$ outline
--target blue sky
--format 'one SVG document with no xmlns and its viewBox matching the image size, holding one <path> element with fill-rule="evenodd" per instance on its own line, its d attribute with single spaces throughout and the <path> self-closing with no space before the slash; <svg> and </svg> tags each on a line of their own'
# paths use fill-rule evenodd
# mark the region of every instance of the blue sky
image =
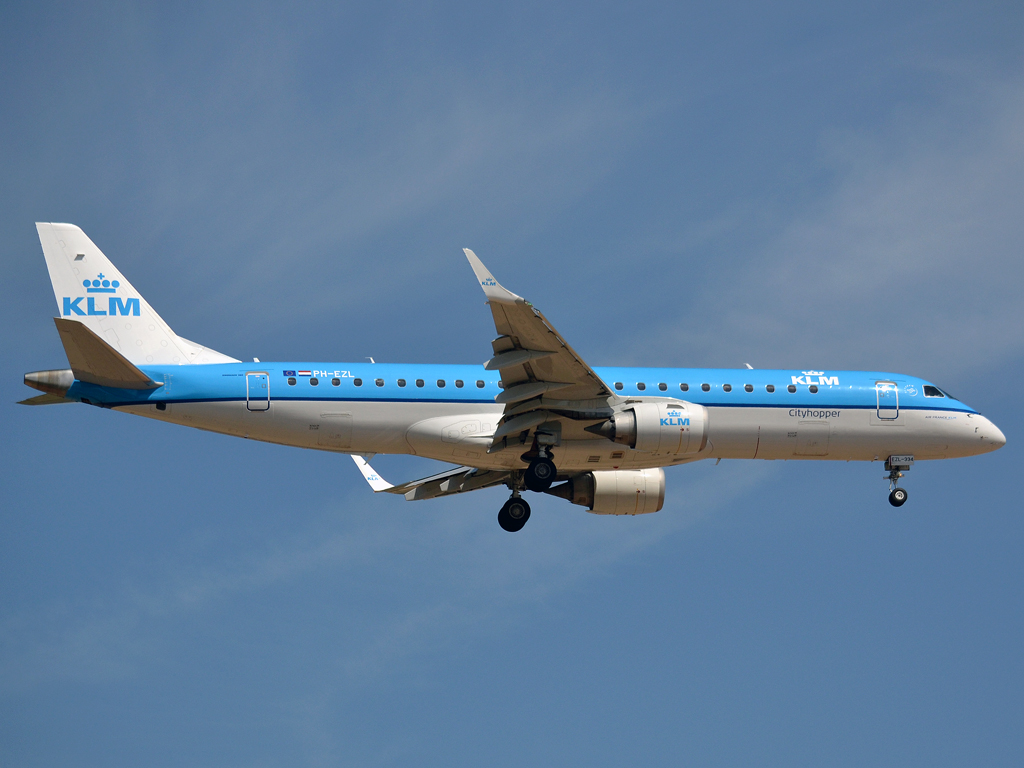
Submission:
<svg viewBox="0 0 1024 768">
<path fill-rule="evenodd" d="M 5 281 L 0 399 L 0 763 L 6 766 L 465 765 L 1017 765 L 1024 750 L 1024 634 L 1018 383 L 1024 375 L 1024 142 L 1024 13 L 1018 4 L 585 4 L 231 5 L 59 5 L 7 4 L 0 27 L 0 230 Z M 485 360 L 494 328 L 460 249 L 471 246 L 506 286 L 536 303 L 591 365 L 858 368 L 907 372 L 936 381 L 996 421 L 1009 443 L 993 456 L 915 466 L 908 478 L 909 504 L 894 512 L 878 465 L 721 462 L 672 469 L 664 511 L 641 519 L 601 519 L 554 499 L 539 500 L 524 532 L 507 536 L 494 523 L 501 490 L 418 504 L 372 496 L 347 458 L 220 437 L 79 406 L 21 408 L 23 372 L 66 364 L 52 321 L 54 301 L 32 222 L 43 219 L 81 225 L 178 333 L 239 358 L 463 363 Z M 383 456 L 377 468 L 396 481 L 433 471 L 429 461 Z"/>
</svg>

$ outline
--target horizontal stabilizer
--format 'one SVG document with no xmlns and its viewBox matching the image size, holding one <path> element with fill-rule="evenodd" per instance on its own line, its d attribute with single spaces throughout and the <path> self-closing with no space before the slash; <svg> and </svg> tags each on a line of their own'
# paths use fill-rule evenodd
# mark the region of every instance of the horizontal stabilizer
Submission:
<svg viewBox="0 0 1024 768">
<path fill-rule="evenodd" d="M 55 322 L 71 368 L 77 380 L 102 386 L 124 389 L 154 389 L 163 385 L 153 381 L 145 374 L 85 325 L 77 321 L 54 318 Z"/>
<path fill-rule="evenodd" d="M 17 402 L 20 404 L 33 406 L 75 402 L 77 401 L 69 399 L 56 395 L 48 393 Z"/>
</svg>

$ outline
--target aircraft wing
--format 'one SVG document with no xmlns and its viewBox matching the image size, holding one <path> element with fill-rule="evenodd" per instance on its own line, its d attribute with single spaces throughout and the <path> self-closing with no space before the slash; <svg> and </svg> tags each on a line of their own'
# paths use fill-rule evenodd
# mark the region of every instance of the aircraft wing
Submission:
<svg viewBox="0 0 1024 768">
<path fill-rule="evenodd" d="M 563 417 L 592 420 L 606 418 L 611 414 L 610 406 L 620 400 L 564 339 L 538 309 L 524 299 L 500 286 L 472 250 L 463 249 L 485 294 L 499 335 L 492 343 L 494 356 L 484 364 L 485 370 L 499 370 L 503 389 L 495 401 L 506 405 L 503 420 L 496 431 L 491 451 L 503 449 L 510 436 L 535 427 L 547 421 Z"/>
<path fill-rule="evenodd" d="M 486 470 L 462 466 L 418 480 L 412 481 L 396 486 L 385 481 L 369 464 L 362 456 L 352 455 L 352 459 L 374 492 L 385 492 L 404 495 L 408 501 L 433 498 L 460 493 L 501 484 L 510 476 L 510 472 Z"/>
</svg>

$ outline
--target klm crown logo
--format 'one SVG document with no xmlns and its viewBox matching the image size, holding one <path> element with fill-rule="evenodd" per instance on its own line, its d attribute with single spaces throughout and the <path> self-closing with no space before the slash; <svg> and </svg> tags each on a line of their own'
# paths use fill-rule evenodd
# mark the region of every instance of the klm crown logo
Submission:
<svg viewBox="0 0 1024 768">
<path fill-rule="evenodd" d="M 109 296 L 106 310 L 96 307 L 97 298 L 93 296 L 84 297 L 80 296 L 74 298 L 65 296 L 63 300 L 62 315 L 66 317 L 71 316 L 140 316 L 140 300 L 136 298 L 121 299 L 117 296 Z M 115 294 L 121 283 L 117 280 L 110 280 L 100 272 L 95 279 L 85 279 L 82 284 L 88 294 Z M 81 305 L 83 299 L 87 302 L 84 309 Z"/>
<path fill-rule="evenodd" d="M 99 273 L 96 279 L 83 281 L 83 286 L 87 289 L 87 293 L 115 293 L 120 284 L 118 280 L 112 280 L 106 279 L 102 273 Z"/>
<path fill-rule="evenodd" d="M 667 418 L 660 418 L 660 426 L 676 426 L 680 427 L 689 426 L 690 422 L 689 418 L 683 416 L 683 411 L 679 410 L 667 410 Z"/>
</svg>

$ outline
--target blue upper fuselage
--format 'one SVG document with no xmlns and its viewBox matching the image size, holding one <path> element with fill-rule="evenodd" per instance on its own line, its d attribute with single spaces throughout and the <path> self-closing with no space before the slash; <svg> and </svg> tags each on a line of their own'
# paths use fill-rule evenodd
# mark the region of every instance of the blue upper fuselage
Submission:
<svg viewBox="0 0 1024 768">
<path fill-rule="evenodd" d="M 267 373 L 271 400 L 314 400 L 408 402 L 492 403 L 500 391 L 498 371 L 486 371 L 479 365 L 341 363 L 253 363 L 143 367 L 144 372 L 163 386 L 150 390 L 130 390 L 102 387 L 77 381 L 65 396 L 108 407 L 153 402 L 192 402 L 246 400 L 248 373 Z M 855 408 L 876 408 L 876 382 L 893 382 L 896 386 L 900 408 L 950 410 L 975 413 L 974 409 L 950 397 L 918 377 L 884 372 L 602 367 L 594 369 L 614 392 L 624 397 L 672 397 L 712 407 Z"/>
</svg>

